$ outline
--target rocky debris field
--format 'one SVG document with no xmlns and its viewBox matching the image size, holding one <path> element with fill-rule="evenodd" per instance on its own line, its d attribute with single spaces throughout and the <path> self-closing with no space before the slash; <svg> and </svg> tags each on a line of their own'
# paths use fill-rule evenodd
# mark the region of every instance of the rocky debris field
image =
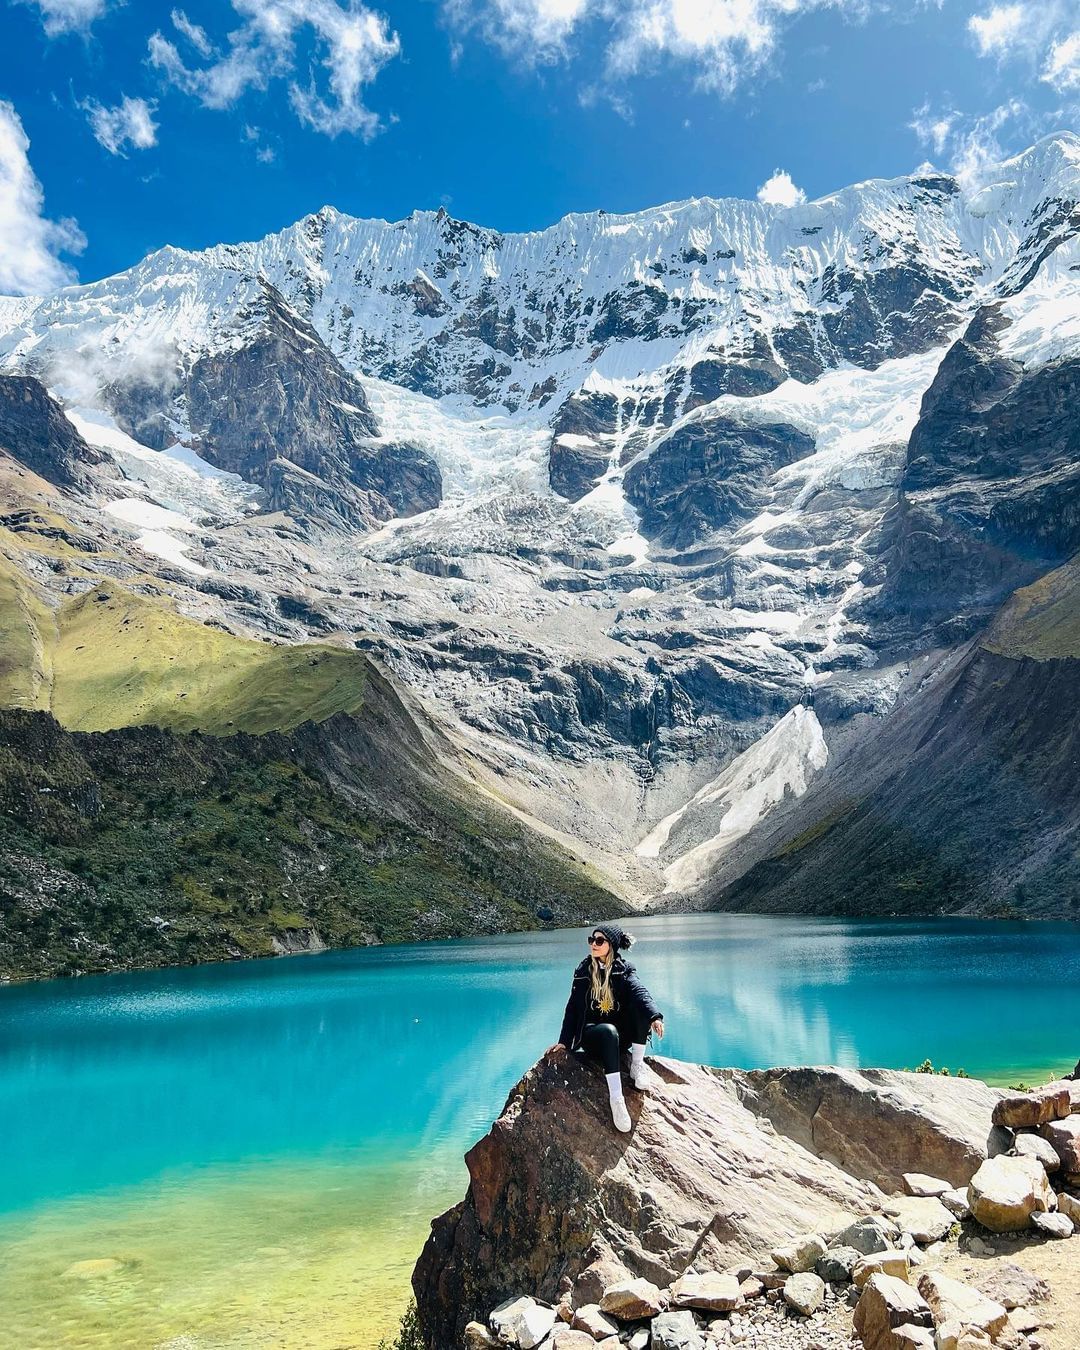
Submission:
<svg viewBox="0 0 1080 1350">
<path fill-rule="evenodd" d="M 580 1112 L 569 1117 L 583 1131 L 574 1157 L 562 1152 L 568 1116 L 559 1116 L 554 1076 L 588 1094 L 589 1068 L 553 1051 L 521 1080 L 492 1132 L 467 1155 L 473 1182 L 463 1203 L 437 1221 L 413 1278 L 422 1324 L 432 1350 L 508 1346 L 526 1350 L 716 1350 L 732 1345 L 754 1350 L 1074 1350 L 1080 1343 L 1080 1242 L 1069 1241 L 1080 1228 L 1080 1079 L 1063 1079 L 1032 1092 L 1006 1095 L 977 1082 L 881 1071 L 773 1070 L 752 1074 L 654 1060 L 655 1088 L 639 1096 L 631 1140 L 608 1142 Z M 887 1174 L 892 1139 L 905 1137 L 908 1151 L 944 1163 L 945 1176 L 905 1169 L 891 1194 L 870 1178 Z M 850 1130 L 848 1160 L 861 1157 L 863 1177 L 846 1175 L 830 1159 L 840 1121 Z M 523 1157 L 545 1106 L 553 1111 L 546 1145 Z M 796 1106 L 813 1080 L 817 1105 L 805 1130 Z M 792 1179 L 803 1189 L 802 1206 L 778 1199 Z M 477 1306 L 480 1289 L 505 1295 Z M 846 1194 L 835 1173 L 849 1177 Z M 526 1187 L 533 1202 L 520 1209 Z"/>
</svg>

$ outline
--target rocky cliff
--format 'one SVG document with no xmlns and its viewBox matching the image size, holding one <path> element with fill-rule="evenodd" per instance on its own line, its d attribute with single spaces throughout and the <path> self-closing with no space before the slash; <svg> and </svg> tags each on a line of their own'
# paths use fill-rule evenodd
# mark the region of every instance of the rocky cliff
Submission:
<svg viewBox="0 0 1080 1350">
<path fill-rule="evenodd" d="M 689 1350 L 740 1343 L 763 1348 L 848 1345 L 854 1308 L 855 1341 L 871 1350 L 934 1347 L 934 1328 L 957 1337 L 978 1330 L 995 1346 L 1067 1345 L 1027 1338 L 1039 1326 L 1055 1327 L 1052 1315 L 1026 1306 L 1050 1297 L 1050 1288 L 1012 1265 L 995 1270 L 985 1295 L 956 1282 L 954 1255 L 996 1252 L 989 1240 L 1003 1231 L 1003 1197 L 1011 1185 L 1018 1209 L 1009 1226 L 1037 1244 L 1042 1224 L 1071 1236 L 1080 1207 L 1065 1173 L 1080 1159 L 1071 1146 L 1080 1093 L 1066 1081 L 1029 1096 L 1008 1096 L 980 1082 L 896 1071 L 797 1068 L 742 1072 L 653 1059 L 653 1086 L 631 1096 L 632 1133 L 620 1136 L 612 1129 L 600 1070 L 563 1050 L 552 1050 L 521 1078 L 489 1133 L 465 1155 L 471 1180 L 464 1200 L 437 1220 L 412 1276 L 421 1328 L 431 1350 L 455 1346 L 632 1347 Z M 1050 1204 L 1045 1171 L 1033 1159 L 1053 1133 L 1059 1140 L 1055 1154 L 1041 1153 L 1060 1193 Z M 893 1339 L 905 1322 L 913 1325 L 909 1340 Z M 1011 1278 L 1016 1296 L 997 1304 Z M 1007 1310 L 1024 1305 L 1026 1325 Z M 1057 1292 L 1068 1299 L 1067 1276 Z"/>
<path fill-rule="evenodd" d="M 1033 842 L 1040 811 L 1066 850 L 1075 817 L 1049 766 L 1067 737 L 1048 694 L 1045 765 L 1014 775 L 1016 746 L 1035 734 L 1013 697 L 988 706 L 1000 676 L 970 648 L 1009 596 L 1063 565 L 1078 551 L 1075 404 L 1080 337 L 1080 138 L 1063 132 L 962 184 L 938 173 L 862 183 L 792 208 L 705 198 L 623 216 L 579 214 L 537 233 L 512 236 L 430 212 L 392 223 L 354 220 L 328 208 L 262 240 L 190 253 L 166 247 L 119 275 L 0 309 L 0 367 L 14 379 L 37 378 L 63 406 L 51 455 L 12 440 L 0 470 L 8 558 L 58 605 L 104 580 L 159 587 L 187 615 L 251 639 L 294 644 L 325 637 L 375 656 L 445 724 L 502 801 L 565 837 L 639 901 L 707 905 L 744 876 L 743 906 L 829 905 L 825 854 L 803 849 L 863 804 L 877 824 L 852 830 L 843 852 L 868 873 L 880 843 L 885 887 L 856 887 L 860 905 L 903 912 L 1067 912 L 1076 881 Z M 980 707 L 994 745 L 977 746 L 980 726 L 956 724 L 965 764 L 918 779 L 938 701 L 968 657 L 989 675 Z M 987 796 L 968 854 L 977 861 L 997 837 L 1022 884 L 1010 891 L 949 848 L 949 808 L 985 784 Z M 1049 666 L 1023 674 L 1023 698 L 1038 705 Z M 856 787 L 847 799 L 833 792 L 842 774 Z"/>
</svg>

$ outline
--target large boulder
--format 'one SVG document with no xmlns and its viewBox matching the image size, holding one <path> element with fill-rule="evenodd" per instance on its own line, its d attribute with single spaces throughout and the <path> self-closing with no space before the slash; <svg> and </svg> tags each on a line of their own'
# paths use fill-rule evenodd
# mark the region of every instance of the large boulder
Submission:
<svg viewBox="0 0 1080 1350">
<path fill-rule="evenodd" d="M 922 1172 L 947 1181 L 953 1186 L 965 1186 L 988 1154 L 989 1118 L 1002 1093 L 981 1081 L 880 1069 L 800 1068 L 748 1072 L 722 1071 L 739 1084 L 744 1101 L 760 1114 L 767 1115 L 780 1132 L 852 1174 L 866 1178 L 888 1192 L 904 1191 L 904 1173 Z"/>
<path fill-rule="evenodd" d="M 1035 1092 L 1004 1096 L 995 1106 L 992 1119 L 994 1124 L 1014 1129 L 1039 1127 L 1048 1122 L 1067 1117 L 1071 1109 L 1070 1091 L 1067 1086 L 1050 1085 Z"/>
<path fill-rule="evenodd" d="M 522 1289 L 552 1303 L 572 1287 L 575 1306 L 604 1300 L 599 1296 L 619 1279 L 645 1278 L 663 1289 L 692 1268 L 700 1272 L 747 1264 L 764 1266 L 772 1249 L 806 1231 L 838 1232 L 856 1215 L 878 1208 L 884 1197 L 871 1183 L 852 1176 L 776 1130 L 751 1109 L 732 1076 L 675 1060 L 652 1059 L 658 1082 L 648 1096 L 627 1098 L 634 1126 L 629 1136 L 614 1132 L 601 1069 L 563 1050 L 548 1051 L 513 1089 L 498 1120 L 465 1157 L 471 1179 L 465 1199 L 437 1219 L 412 1276 L 420 1320 L 431 1345 L 459 1343 L 465 1324 Z"/>
<path fill-rule="evenodd" d="M 1035 1158 L 1002 1155 L 985 1161 L 969 1184 L 968 1197 L 973 1217 L 985 1227 L 997 1232 L 1008 1232 L 1028 1228 L 1032 1214 L 1037 1211 L 1049 1211 L 1053 1206 L 1053 1193 L 1042 1165 Z"/>
</svg>

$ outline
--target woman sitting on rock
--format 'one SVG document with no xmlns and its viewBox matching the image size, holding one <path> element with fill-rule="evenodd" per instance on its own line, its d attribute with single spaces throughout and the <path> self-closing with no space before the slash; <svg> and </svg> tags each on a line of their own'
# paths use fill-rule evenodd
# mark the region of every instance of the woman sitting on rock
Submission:
<svg viewBox="0 0 1080 1350">
<path fill-rule="evenodd" d="M 663 1016 L 631 964 L 618 953 L 629 948 L 635 939 L 614 923 L 600 923 L 593 928 L 588 939 L 590 954 L 576 966 L 557 1046 L 580 1051 L 603 1064 L 615 1127 L 622 1132 L 631 1130 L 631 1120 L 624 1100 L 620 1070 L 620 1055 L 628 1046 L 631 1050 L 631 1080 L 635 1088 L 643 1091 L 648 1085 L 648 1071 L 644 1063 L 646 1042 L 651 1029 L 661 1040 L 664 1033 Z"/>
</svg>

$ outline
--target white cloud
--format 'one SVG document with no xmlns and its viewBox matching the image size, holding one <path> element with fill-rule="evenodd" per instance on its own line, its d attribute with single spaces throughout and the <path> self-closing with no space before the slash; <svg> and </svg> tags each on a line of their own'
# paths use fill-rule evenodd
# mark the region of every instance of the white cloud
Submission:
<svg viewBox="0 0 1080 1350">
<path fill-rule="evenodd" d="M 443 0 L 444 14 L 451 25 L 460 30 L 475 29 L 508 52 L 532 62 L 555 61 L 568 54 L 572 38 L 587 24 L 597 24 L 606 35 L 605 67 L 608 80 L 622 80 L 668 58 L 695 68 L 697 86 L 728 94 L 767 63 L 777 47 L 783 28 L 801 13 L 826 7 L 861 16 L 877 0 Z"/>
<path fill-rule="evenodd" d="M 191 21 L 183 10 L 173 9 L 170 16 L 171 21 L 175 29 L 185 36 L 195 49 L 204 57 L 211 57 L 213 49 L 212 45 L 204 29 L 199 25 Z"/>
<path fill-rule="evenodd" d="M 1041 77 L 1044 81 L 1050 84 L 1059 92 L 1080 91 L 1080 31 L 1076 31 L 1053 44 Z"/>
<path fill-rule="evenodd" d="M 945 156 L 948 166 L 956 178 L 966 187 L 973 187 L 978 183 L 987 168 L 1005 159 L 1018 143 L 1027 144 L 1047 128 L 1022 99 L 1013 98 L 984 114 L 970 115 L 953 108 L 941 113 L 933 113 L 926 104 L 916 111 L 910 126 L 922 143 L 931 146 L 936 154 Z M 1006 137 L 1010 148 L 1003 144 L 1001 133 L 1007 129 L 1012 133 Z"/>
<path fill-rule="evenodd" d="M 122 154 L 126 144 L 136 149 L 150 148 L 157 143 L 157 124 L 153 119 L 156 102 L 124 96 L 120 104 L 112 108 L 107 108 L 91 100 L 80 105 L 87 113 L 95 137 L 102 146 L 112 154 Z"/>
<path fill-rule="evenodd" d="M 1002 55 L 1012 50 L 1024 39 L 1027 28 L 1026 6 L 1021 3 L 996 5 L 984 16 L 971 16 L 967 26 L 975 39 L 980 55 Z"/>
<path fill-rule="evenodd" d="M 352 131 L 368 139 L 380 128 L 379 118 L 362 101 L 363 88 L 374 81 L 382 67 L 400 52 L 400 41 L 382 16 L 353 0 L 232 0 L 233 9 L 245 20 L 241 27 L 228 35 L 228 50 L 218 54 L 210 45 L 203 30 L 190 22 L 181 10 L 172 11 L 173 24 L 204 59 L 214 57 L 209 66 L 189 67 L 173 42 L 157 31 L 149 40 L 149 61 L 171 81 L 210 108 L 228 108 L 250 89 L 265 90 L 274 79 L 287 79 L 291 104 L 301 121 L 330 136 Z M 327 89 L 319 90 L 314 68 L 303 85 L 296 78 L 296 36 L 307 27 L 313 30 Z"/>
<path fill-rule="evenodd" d="M 70 32 L 84 32 L 105 12 L 107 0 L 24 0 L 40 10 L 45 30 L 50 37 Z"/>
<path fill-rule="evenodd" d="M 0 294 L 37 294 L 50 291 L 75 279 L 72 270 L 57 257 L 60 252 L 79 253 L 85 248 L 86 238 L 73 220 L 51 221 L 43 217 L 43 191 L 28 161 L 29 141 L 12 103 L 0 101 Z"/>
<path fill-rule="evenodd" d="M 778 168 L 770 178 L 758 189 L 757 198 L 762 204 L 789 207 L 799 205 L 806 201 L 806 193 L 796 186 L 788 172 Z"/>
</svg>

